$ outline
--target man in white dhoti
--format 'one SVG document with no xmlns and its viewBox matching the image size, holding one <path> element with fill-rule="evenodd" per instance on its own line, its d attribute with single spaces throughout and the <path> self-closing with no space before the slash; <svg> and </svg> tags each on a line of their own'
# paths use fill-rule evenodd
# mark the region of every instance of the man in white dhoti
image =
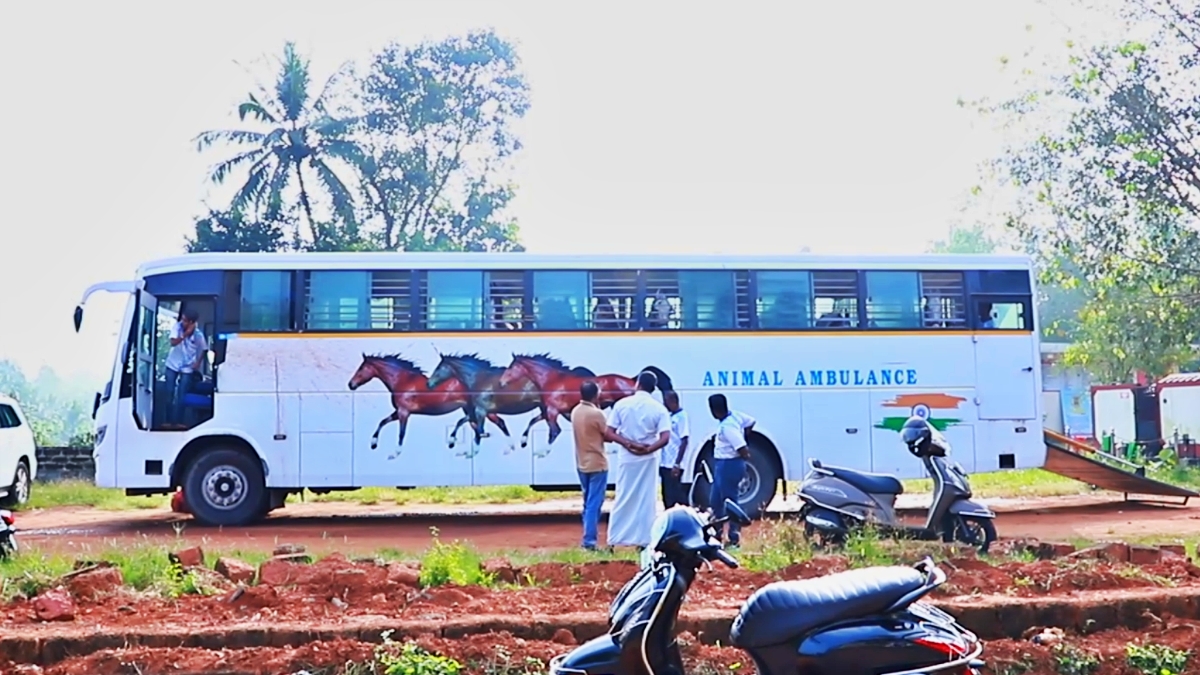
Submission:
<svg viewBox="0 0 1200 675">
<path fill-rule="evenodd" d="M 610 514 L 607 537 L 609 546 L 634 546 L 643 548 L 649 544 L 651 527 L 656 516 L 658 473 L 658 451 L 669 442 L 671 426 L 669 411 L 650 395 L 658 384 L 654 373 L 644 372 L 638 376 L 636 393 L 615 402 L 609 421 L 609 430 L 633 442 L 630 446 L 618 451 L 615 476 L 616 490 L 614 505 Z"/>
</svg>

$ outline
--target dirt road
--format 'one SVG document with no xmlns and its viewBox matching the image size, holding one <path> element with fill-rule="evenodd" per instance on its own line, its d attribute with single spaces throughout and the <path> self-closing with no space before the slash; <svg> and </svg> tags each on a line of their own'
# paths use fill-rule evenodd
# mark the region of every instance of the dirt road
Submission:
<svg viewBox="0 0 1200 675">
<path fill-rule="evenodd" d="M 72 553 L 145 541 L 174 546 L 199 544 L 214 550 L 269 550 L 281 543 L 303 544 L 311 550 L 365 553 L 386 549 L 417 552 L 431 544 L 431 528 L 436 528 L 442 541 L 466 540 L 481 551 L 570 548 L 579 544 L 578 506 L 569 501 L 522 505 L 430 506 L 361 505 L 340 503 L 291 504 L 262 523 L 240 528 L 215 528 L 200 526 L 186 517 L 163 510 L 108 512 L 82 508 L 53 509 L 18 514 L 21 543 L 34 548 Z M 1200 535 L 1200 505 L 1183 506 L 1128 502 L 1115 498 L 1091 496 L 993 501 L 992 506 L 1000 514 L 997 524 L 1002 538 L 1029 537 L 1050 540 L 1160 537 L 1163 542 Z M 922 513 L 909 511 L 905 519 L 920 523 Z"/>
</svg>

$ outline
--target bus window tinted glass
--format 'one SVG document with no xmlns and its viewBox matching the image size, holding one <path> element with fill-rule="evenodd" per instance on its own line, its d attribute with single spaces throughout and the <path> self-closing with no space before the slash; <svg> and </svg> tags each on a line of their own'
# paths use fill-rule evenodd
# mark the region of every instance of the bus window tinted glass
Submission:
<svg viewBox="0 0 1200 675">
<path fill-rule="evenodd" d="M 291 301 L 291 273 L 282 271 L 246 271 L 241 274 L 239 329 L 249 331 L 284 331 L 290 329 Z"/>
<path fill-rule="evenodd" d="M 483 289 L 484 273 L 477 271 L 428 271 L 427 276 L 426 303 L 426 328 L 430 330 L 480 330 L 483 323 Z"/>
<path fill-rule="evenodd" d="M 369 327 L 369 301 L 371 286 L 370 272 L 362 271 L 311 271 L 309 281 L 306 325 L 311 330 L 363 330 Z"/>
<path fill-rule="evenodd" d="M 987 330 L 993 329 L 1014 330 L 1028 330 L 1030 326 L 1027 318 L 1026 305 L 1022 302 L 994 302 L 982 301 L 977 304 L 979 328 Z"/>
<path fill-rule="evenodd" d="M 598 270 L 590 273 L 590 288 L 592 325 L 599 330 L 626 330 L 636 327 L 635 312 L 635 301 L 638 289 L 638 273 L 633 270 Z"/>
<path fill-rule="evenodd" d="M 917 328 L 921 326 L 919 277 L 917 272 L 886 272 L 870 271 L 866 273 L 868 326 L 872 328 L 885 328 L 896 329 Z"/>
<path fill-rule="evenodd" d="M 771 330 L 810 328 L 811 324 L 811 303 L 812 294 L 811 273 L 803 271 L 765 271 L 757 273 L 757 288 L 758 294 L 757 305 L 759 328 Z"/>
<path fill-rule="evenodd" d="M 733 329 L 736 325 L 736 298 L 734 273 L 727 271 L 680 271 L 678 275 L 680 304 L 683 329 Z"/>
<path fill-rule="evenodd" d="M 589 274 L 583 271 L 534 271 L 533 276 L 533 298 L 536 330 L 576 330 L 586 328 L 590 305 L 588 294 L 589 290 Z"/>
</svg>

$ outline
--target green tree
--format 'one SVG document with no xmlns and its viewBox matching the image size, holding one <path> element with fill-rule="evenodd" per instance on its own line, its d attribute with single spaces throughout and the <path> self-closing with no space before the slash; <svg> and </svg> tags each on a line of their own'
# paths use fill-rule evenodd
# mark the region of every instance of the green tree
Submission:
<svg viewBox="0 0 1200 675">
<path fill-rule="evenodd" d="M 1200 268 L 1200 239 L 1195 228 L 1200 209 L 1200 148 L 1194 142 L 1200 121 L 1200 6 L 1197 0 L 1134 0 L 1113 7 L 1123 26 L 1121 41 L 1070 42 L 1064 59 L 1025 69 L 1023 93 L 1007 101 L 980 101 L 979 108 L 1009 133 L 1009 146 L 989 167 L 997 183 L 991 188 L 1011 187 L 1012 204 L 999 215 L 1048 265 L 1045 275 L 1086 295 L 1088 304 L 1079 316 L 1077 362 L 1100 365 L 1098 375 L 1123 377 L 1136 368 L 1160 375 L 1190 349 L 1198 319 L 1189 306 Z"/>
<path fill-rule="evenodd" d="M 35 439 L 39 447 L 77 446 L 84 447 L 90 446 L 92 420 L 90 415 L 89 394 L 86 389 L 75 383 L 63 381 L 52 369 L 44 368 L 30 381 L 15 363 L 0 359 L 0 392 L 13 397 L 19 401 L 34 433 Z"/>
<path fill-rule="evenodd" d="M 187 252 L 255 252 L 278 251 L 296 247 L 297 243 L 294 236 L 292 242 L 288 242 L 281 225 L 282 219 L 271 222 L 265 222 L 254 220 L 248 221 L 241 212 L 221 212 L 213 211 L 195 221 L 195 236 L 187 238 L 186 247 Z"/>
<path fill-rule="evenodd" d="M 366 156 L 360 170 L 365 201 L 362 220 L 373 222 L 372 234 L 378 246 L 386 250 L 521 250 L 517 223 L 504 211 L 515 191 L 500 178 L 521 145 L 513 126 L 530 109 L 529 89 L 514 47 L 489 30 L 411 46 L 390 44 L 374 56 L 358 87 L 361 113 L 357 127 Z"/>
<path fill-rule="evenodd" d="M 978 224 L 973 226 L 956 226 L 952 227 L 946 239 L 934 241 L 928 249 L 928 253 L 943 254 L 991 254 L 996 252 L 1000 245 L 999 241 L 983 226 Z"/>
<path fill-rule="evenodd" d="M 325 211 L 343 223 L 352 222 L 356 216 L 352 177 L 363 160 L 362 152 L 351 136 L 353 122 L 346 117 L 336 115 L 331 102 L 332 93 L 343 72 L 335 73 L 318 93 L 313 92 L 309 61 L 298 54 L 292 42 L 285 45 L 272 90 L 259 84 L 237 108 L 238 119 L 246 128 L 209 131 L 199 134 L 195 139 L 198 150 L 204 151 L 217 144 L 239 148 L 236 153 L 216 164 L 210 171 L 209 180 L 219 186 L 235 175 L 246 177 L 232 199 L 230 213 L 242 214 L 251 209 L 258 223 L 278 223 L 288 215 L 287 200 L 297 198 L 307 229 L 307 241 L 319 248 L 326 238 L 328 217 L 319 219 L 314 212 L 315 205 L 325 205 Z M 241 244 L 251 241 L 266 244 L 273 240 L 256 235 L 243 237 L 239 235 L 228 243 Z"/>
</svg>

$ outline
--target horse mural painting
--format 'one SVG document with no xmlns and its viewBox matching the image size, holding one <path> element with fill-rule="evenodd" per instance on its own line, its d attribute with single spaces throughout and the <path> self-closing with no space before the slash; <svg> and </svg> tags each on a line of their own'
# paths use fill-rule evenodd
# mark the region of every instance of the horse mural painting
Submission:
<svg viewBox="0 0 1200 675">
<path fill-rule="evenodd" d="M 479 443 L 486 434 L 482 420 L 492 421 L 508 439 L 509 447 L 504 454 L 509 454 L 516 450 L 510 432 L 500 415 L 517 415 L 536 410 L 540 412 L 529 424 L 529 428 L 537 421 L 544 419 L 546 414 L 536 384 L 528 379 L 511 378 L 503 385 L 500 381 L 506 370 L 475 354 L 440 354 L 440 361 L 430 376 L 427 385 L 430 389 L 442 386 L 448 381 L 456 380 L 464 387 L 468 397 L 468 416 L 473 420 L 481 420 L 476 430 L 474 449 L 469 456 L 476 454 Z M 528 426 L 523 437 L 528 438 Z M 453 448 L 453 437 L 450 442 Z"/>
<path fill-rule="evenodd" d="M 470 406 L 470 398 L 463 383 L 457 380 L 446 380 L 431 386 L 423 370 L 413 362 L 398 355 L 369 355 L 364 353 L 360 365 L 348 382 L 348 388 L 353 391 L 377 378 L 391 394 L 391 401 L 394 411 L 380 421 L 372 437 L 371 449 L 376 451 L 381 430 L 391 422 L 399 422 L 398 447 L 387 459 L 395 459 L 399 454 L 405 438 L 409 416 L 413 414 L 433 416 L 445 415 L 456 410 L 464 410 L 464 416 L 455 427 L 455 432 L 465 423 L 470 423 L 477 433 L 480 425 L 472 415 L 474 411 Z"/>
<path fill-rule="evenodd" d="M 615 374 L 597 375 L 587 368 L 566 366 L 562 361 L 547 354 L 513 354 L 512 361 L 499 380 L 500 387 L 504 387 L 519 381 L 533 381 L 540 395 L 543 414 L 530 422 L 522 437 L 521 446 L 526 447 L 531 429 L 535 423 L 544 419 L 549 427 L 549 444 L 553 444 L 562 431 L 557 418 L 561 416 L 570 421 L 570 413 L 581 400 L 580 388 L 584 381 L 594 381 L 600 389 L 598 404 L 601 408 L 609 407 L 619 400 L 633 394 L 636 390 L 636 378 Z M 670 377 L 662 370 L 654 366 L 648 366 L 643 370 L 655 373 L 659 389 L 664 391 L 674 389 Z M 549 447 L 546 452 L 538 456 L 544 456 L 549 454 Z"/>
</svg>

